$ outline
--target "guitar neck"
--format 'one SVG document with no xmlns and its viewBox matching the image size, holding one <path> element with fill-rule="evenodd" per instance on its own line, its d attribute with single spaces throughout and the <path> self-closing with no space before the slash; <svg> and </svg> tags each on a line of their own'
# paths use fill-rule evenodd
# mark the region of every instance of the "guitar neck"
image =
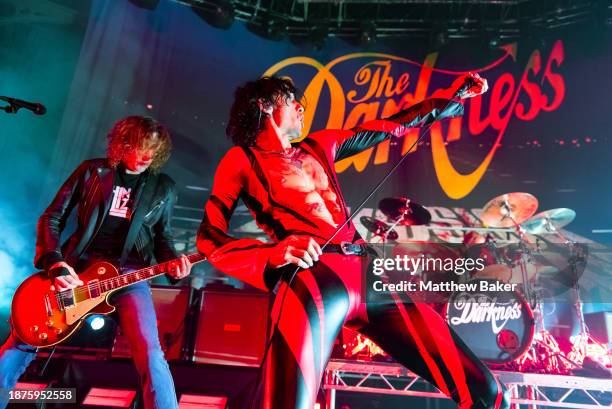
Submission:
<svg viewBox="0 0 612 409">
<path fill-rule="evenodd" d="M 167 272 L 170 264 L 181 259 L 174 259 L 169 261 L 145 268 L 133 271 L 110 278 L 100 281 L 99 286 L 102 293 L 109 293 L 142 281 L 146 281 L 163 274 Z M 195 264 L 205 260 L 205 256 L 198 253 L 188 254 L 187 257 L 192 264 Z"/>
</svg>

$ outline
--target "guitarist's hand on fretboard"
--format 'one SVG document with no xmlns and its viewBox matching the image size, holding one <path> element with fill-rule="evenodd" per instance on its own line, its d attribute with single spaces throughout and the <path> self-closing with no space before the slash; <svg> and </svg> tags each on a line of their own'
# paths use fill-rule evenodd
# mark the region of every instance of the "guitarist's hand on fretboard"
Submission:
<svg viewBox="0 0 612 409">
<path fill-rule="evenodd" d="M 79 278 L 77 274 L 73 268 L 67 263 L 62 261 L 63 262 L 58 262 L 52 265 L 49 270 L 49 275 L 53 278 L 52 280 L 51 291 L 61 291 L 74 288 L 78 286 L 82 286 L 84 284 Z"/>
<path fill-rule="evenodd" d="M 184 278 L 189 275 L 191 270 L 192 264 L 188 257 L 186 255 L 182 255 L 181 257 L 175 260 L 170 262 L 166 265 L 165 272 L 173 278 L 180 279 Z"/>
</svg>

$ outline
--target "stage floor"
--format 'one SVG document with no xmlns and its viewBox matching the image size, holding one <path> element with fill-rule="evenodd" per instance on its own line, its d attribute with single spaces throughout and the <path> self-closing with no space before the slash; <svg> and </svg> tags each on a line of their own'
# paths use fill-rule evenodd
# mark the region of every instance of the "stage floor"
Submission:
<svg viewBox="0 0 612 409">
<path fill-rule="evenodd" d="M 408 407 L 433 408 L 455 408 L 454 403 L 432 386 L 399 364 L 337 360 L 331 360 L 326 370 L 322 385 L 325 394 L 320 394 L 321 406 L 329 409 L 378 407 L 383 408 Z M 513 409 L 542 407 L 551 408 L 573 408 L 584 409 L 612 407 L 612 380 L 585 377 L 494 371 L 512 394 Z M 47 359 L 40 354 L 21 381 L 47 383 L 51 386 L 73 387 L 77 389 L 78 395 L 82 397 L 93 387 L 99 387 L 138 390 L 138 377 L 130 359 L 109 359 L 105 356 L 64 354 L 60 352 L 53 358 L 41 377 L 40 371 Z M 184 362 L 170 362 L 178 395 L 193 394 L 227 397 L 231 408 L 248 408 L 257 375 L 257 368 L 240 367 L 221 365 L 206 365 Z M 25 409 L 25 405 L 12 405 L 19 408 Z M 74 404 L 65 407 L 73 408 Z"/>
<path fill-rule="evenodd" d="M 508 388 L 512 395 L 512 403 L 517 405 L 530 405 L 547 407 L 588 409 L 597 408 L 610 408 L 612 404 L 612 380 L 572 376 L 494 371 Z M 399 364 L 334 360 L 327 365 L 323 386 L 326 391 L 326 408 L 335 409 L 337 392 L 368 393 L 447 399 L 448 398 L 416 375 Z"/>
</svg>

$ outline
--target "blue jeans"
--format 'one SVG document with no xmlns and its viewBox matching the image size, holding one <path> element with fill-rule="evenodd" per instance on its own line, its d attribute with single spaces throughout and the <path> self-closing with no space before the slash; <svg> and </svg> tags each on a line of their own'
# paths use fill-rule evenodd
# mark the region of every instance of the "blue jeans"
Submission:
<svg viewBox="0 0 612 409">
<path fill-rule="evenodd" d="M 149 285 L 145 281 L 133 285 L 111 296 L 111 303 L 116 307 L 119 323 L 130 344 L 135 365 L 140 377 L 145 409 L 177 409 L 178 405 L 173 380 L 158 339 L 157 322 Z M 34 358 L 36 353 L 19 350 L 24 349 L 33 349 L 23 343 L 12 333 L 0 350 L 0 388 L 13 388 L 20 377 Z M 4 409 L 7 404 L 6 398 L 0 397 L 0 409 Z"/>
</svg>

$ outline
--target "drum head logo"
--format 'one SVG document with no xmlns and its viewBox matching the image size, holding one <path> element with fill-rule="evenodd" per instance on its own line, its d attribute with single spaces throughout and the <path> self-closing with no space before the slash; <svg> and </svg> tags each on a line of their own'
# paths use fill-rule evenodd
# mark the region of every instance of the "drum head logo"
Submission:
<svg viewBox="0 0 612 409">
<path fill-rule="evenodd" d="M 499 300 L 496 296 L 492 297 L 486 294 L 460 293 L 452 303 L 452 307 L 449 310 L 450 323 L 454 326 L 465 324 L 480 323 L 490 322 L 493 333 L 497 334 L 504 329 L 509 320 L 517 320 L 521 318 L 521 304 L 515 300 Z"/>
</svg>

